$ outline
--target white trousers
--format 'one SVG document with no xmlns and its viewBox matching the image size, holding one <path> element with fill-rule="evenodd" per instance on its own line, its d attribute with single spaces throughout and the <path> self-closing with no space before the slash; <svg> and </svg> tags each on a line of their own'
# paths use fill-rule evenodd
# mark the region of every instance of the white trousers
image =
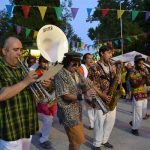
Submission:
<svg viewBox="0 0 150 150">
<path fill-rule="evenodd" d="M 94 128 L 94 109 L 92 108 L 87 108 L 87 112 L 89 121 L 89 126 L 92 128 Z"/>
<path fill-rule="evenodd" d="M 0 139 L 0 150 L 30 150 L 30 148 L 32 136 L 29 137 L 31 138 L 25 138 L 14 141 L 5 141 Z"/>
<path fill-rule="evenodd" d="M 51 133 L 52 126 L 53 120 L 53 116 L 46 115 L 41 113 L 38 113 L 38 117 L 40 121 L 41 120 L 43 125 L 42 126 L 41 131 L 39 131 L 43 134 L 42 135 L 40 138 L 40 143 L 42 143 L 46 141 L 48 141 L 50 133 Z"/>
<path fill-rule="evenodd" d="M 103 144 L 106 143 L 106 141 L 107 143 L 109 138 L 114 125 L 116 116 L 116 107 L 113 111 L 109 111 L 107 114 L 103 115 L 103 112 L 100 110 L 95 110 L 95 115 L 94 130 L 94 136 L 93 140 L 94 138 L 93 145 L 96 147 L 100 147 L 102 143 Z"/>
<path fill-rule="evenodd" d="M 145 115 L 147 112 L 147 99 L 142 100 L 138 101 L 136 101 L 133 97 L 132 106 L 133 112 L 132 129 L 139 129 L 141 124 L 142 119 Z"/>
</svg>

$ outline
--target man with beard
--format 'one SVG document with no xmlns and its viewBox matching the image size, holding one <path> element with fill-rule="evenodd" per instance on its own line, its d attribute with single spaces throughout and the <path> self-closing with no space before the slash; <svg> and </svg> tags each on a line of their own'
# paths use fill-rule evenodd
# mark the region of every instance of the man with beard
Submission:
<svg viewBox="0 0 150 150">
<path fill-rule="evenodd" d="M 132 127 L 131 133 L 136 136 L 139 136 L 139 132 L 138 131 L 140 127 L 142 119 L 145 115 L 147 111 L 147 90 L 146 83 L 150 82 L 149 81 L 149 73 L 147 69 L 146 69 L 144 65 L 145 59 L 140 55 L 136 55 L 134 59 L 135 68 L 131 74 L 130 72 L 129 79 L 129 80 L 131 84 L 133 99 L 133 119 L 130 123 L 130 124 Z"/>
<path fill-rule="evenodd" d="M 99 50 L 100 60 L 91 68 L 90 68 L 88 76 L 93 82 L 93 84 L 96 88 L 97 89 L 96 91 L 99 97 L 104 100 L 104 101 L 109 102 L 111 101 L 111 97 L 108 94 L 111 84 L 113 81 L 115 74 L 114 67 L 115 66 L 110 63 L 110 59 L 112 58 L 112 54 L 111 47 L 106 46 L 102 46 Z M 109 111 L 107 114 L 103 114 L 102 110 L 99 110 L 95 109 L 95 114 L 94 119 L 95 117 L 94 126 L 94 140 L 93 142 L 94 150 L 101 150 L 101 148 L 100 148 L 102 145 L 107 148 L 113 148 L 113 145 L 108 142 L 108 140 L 115 122 L 116 112 L 116 107 L 113 111 Z"/>
</svg>

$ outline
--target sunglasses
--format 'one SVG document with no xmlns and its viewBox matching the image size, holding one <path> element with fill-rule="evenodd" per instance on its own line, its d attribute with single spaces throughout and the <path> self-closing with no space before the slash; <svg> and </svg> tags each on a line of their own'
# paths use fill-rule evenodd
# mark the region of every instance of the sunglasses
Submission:
<svg viewBox="0 0 150 150">
<path fill-rule="evenodd" d="M 78 63 L 75 63 L 71 64 L 71 67 L 78 67 L 82 64 Z"/>
</svg>

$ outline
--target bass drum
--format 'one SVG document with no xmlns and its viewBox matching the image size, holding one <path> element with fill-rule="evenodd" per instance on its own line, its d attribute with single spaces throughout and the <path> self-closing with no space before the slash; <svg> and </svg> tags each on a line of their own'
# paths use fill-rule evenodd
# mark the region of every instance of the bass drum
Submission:
<svg viewBox="0 0 150 150">
<path fill-rule="evenodd" d="M 64 55 L 64 54 L 68 52 L 68 41 L 64 33 L 61 29 L 54 25 L 44 25 L 39 31 L 37 37 L 37 46 L 40 51 L 41 54 L 44 58 L 53 63 L 58 62 L 62 62 Z"/>
</svg>

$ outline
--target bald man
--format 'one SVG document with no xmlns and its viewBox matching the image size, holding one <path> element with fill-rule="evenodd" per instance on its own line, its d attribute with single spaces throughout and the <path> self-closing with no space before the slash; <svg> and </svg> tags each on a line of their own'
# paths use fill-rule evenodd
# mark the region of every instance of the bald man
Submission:
<svg viewBox="0 0 150 150">
<path fill-rule="evenodd" d="M 35 82 L 35 74 L 27 74 L 25 78 L 23 69 L 18 60 L 21 56 L 21 54 L 22 44 L 20 40 L 15 37 L 10 37 L 8 38 L 7 38 L 4 44 L 2 51 L 2 57 L 0 57 L 0 150 L 29 150 L 30 148 L 31 138 L 34 133 L 38 130 L 38 123 L 36 107 L 35 101 L 33 95 L 28 87 L 30 84 Z"/>
</svg>

